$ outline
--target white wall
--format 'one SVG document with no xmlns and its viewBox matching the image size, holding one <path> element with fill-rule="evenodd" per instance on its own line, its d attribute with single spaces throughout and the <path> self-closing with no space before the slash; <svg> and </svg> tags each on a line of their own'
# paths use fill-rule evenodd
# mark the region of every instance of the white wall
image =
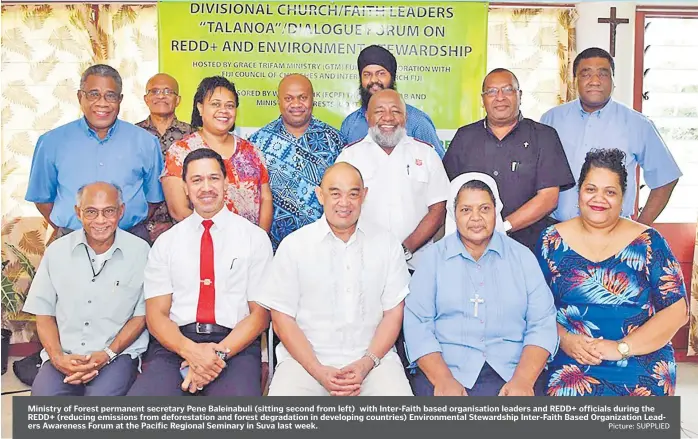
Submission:
<svg viewBox="0 0 698 439">
<path fill-rule="evenodd" d="M 621 18 L 626 18 L 630 20 L 628 24 L 618 24 L 616 35 L 615 74 L 615 83 L 616 87 L 613 96 L 618 101 L 632 107 L 633 99 L 634 39 L 635 16 L 636 4 L 632 2 L 586 2 L 575 5 L 580 16 L 576 26 L 577 32 L 577 53 L 589 47 L 599 47 L 609 51 L 610 31 L 610 25 L 598 23 L 598 18 L 605 18 L 610 17 L 610 7 L 616 7 L 616 17 Z"/>
</svg>

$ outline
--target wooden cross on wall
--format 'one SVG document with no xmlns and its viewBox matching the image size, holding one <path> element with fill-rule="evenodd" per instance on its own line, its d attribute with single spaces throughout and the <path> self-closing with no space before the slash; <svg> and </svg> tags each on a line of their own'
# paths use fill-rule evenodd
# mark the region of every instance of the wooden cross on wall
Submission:
<svg viewBox="0 0 698 439">
<path fill-rule="evenodd" d="M 606 24 L 606 23 L 610 24 L 610 55 L 615 58 L 616 28 L 618 24 L 628 24 L 630 19 L 624 18 L 617 18 L 616 13 L 616 7 L 610 7 L 610 18 L 599 18 L 597 23 Z"/>
</svg>

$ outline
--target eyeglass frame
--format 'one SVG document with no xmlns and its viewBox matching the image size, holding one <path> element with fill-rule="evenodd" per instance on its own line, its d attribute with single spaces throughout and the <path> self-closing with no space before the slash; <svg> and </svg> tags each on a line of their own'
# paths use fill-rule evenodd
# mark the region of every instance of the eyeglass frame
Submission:
<svg viewBox="0 0 698 439">
<path fill-rule="evenodd" d="M 147 89 L 146 95 L 157 96 L 167 96 L 167 97 L 171 96 L 178 97 L 179 95 L 177 92 L 169 88 L 162 89 L 156 88 L 152 88 L 148 90 Z"/>
<path fill-rule="evenodd" d="M 488 96 L 486 97 L 494 97 L 498 96 L 500 91 L 501 91 L 504 96 L 512 96 L 516 94 L 521 92 L 521 89 L 513 86 L 507 86 L 500 88 L 496 87 L 492 87 L 480 93 L 482 97 Z M 512 91 L 505 91 L 508 87 Z M 495 93 L 490 93 L 493 92 Z"/>
<path fill-rule="evenodd" d="M 612 70 L 604 68 L 600 69 L 594 70 L 589 69 L 585 69 L 577 75 L 580 79 L 589 80 L 596 76 L 600 79 L 604 80 L 613 79 L 613 74 Z"/>
<path fill-rule="evenodd" d="M 106 219 L 112 219 L 117 217 L 121 206 L 116 207 L 110 206 L 103 209 L 99 209 L 91 207 L 85 208 L 80 210 L 85 219 L 92 220 L 97 219 L 101 215 Z M 108 216 L 105 211 L 108 209 L 114 209 L 114 214 Z M 87 213 L 88 210 L 93 210 L 97 212 L 93 217 Z"/>
<path fill-rule="evenodd" d="M 119 103 L 123 97 L 123 95 L 112 91 L 108 91 L 104 93 L 104 94 L 96 90 L 86 91 L 79 88 L 78 93 L 83 93 L 83 94 L 87 101 L 92 103 L 100 101 L 103 97 L 107 103 Z M 112 101 L 107 98 L 106 94 L 111 94 L 116 96 L 116 100 Z M 94 99 L 90 99 L 90 93 L 97 93 L 97 95 Z"/>
</svg>

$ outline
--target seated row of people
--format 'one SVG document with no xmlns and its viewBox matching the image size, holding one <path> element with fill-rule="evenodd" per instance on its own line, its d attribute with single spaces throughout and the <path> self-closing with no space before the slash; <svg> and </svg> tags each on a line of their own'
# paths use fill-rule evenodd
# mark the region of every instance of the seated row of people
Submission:
<svg viewBox="0 0 698 439">
<path fill-rule="evenodd" d="M 264 231 L 224 207 L 226 168 L 220 154 L 202 147 L 184 158 L 182 177 L 194 213 L 161 235 L 150 250 L 145 242 L 117 228 L 126 209 L 119 188 L 99 181 L 79 190 L 76 211 L 83 227 L 49 245 L 24 307 L 36 316 L 45 361 L 32 388 L 33 395 L 178 395 L 251 396 L 263 394 L 259 337 L 272 321 L 280 343 L 269 395 L 566 395 L 672 395 L 676 384 L 676 366 L 670 339 L 688 318 L 685 291 L 680 266 L 657 231 L 620 216 L 627 184 L 623 153 L 615 149 L 589 152 L 579 178 L 580 217 L 547 228 L 540 237 L 535 254 L 501 231 L 497 185 L 481 174 L 466 175 L 452 186 L 448 201 L 455 230 L 425 250 L 411 279 L 399 240 L 361 212 L 370 192 L 359 169 L 343 160 L 328 168 L 315 192 L 325 215 L 283 239 L 275 255 Z M 403 328 L 409 367 L 404 370 L 395 346 Z"/>
</svg>

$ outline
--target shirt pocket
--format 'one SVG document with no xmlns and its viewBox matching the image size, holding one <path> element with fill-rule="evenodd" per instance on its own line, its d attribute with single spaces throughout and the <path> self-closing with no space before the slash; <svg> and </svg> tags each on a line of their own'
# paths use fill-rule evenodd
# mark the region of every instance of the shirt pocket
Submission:
<svg viewBox="0 0 698 439">
<path fill-rule="evenodd" d="M 136 307 L 140 299 L 142 292 L 142 285 L 126 284 L 119 283 L 118 285 L 113 284 L 111 289 L 103 292 L 104 295 L 100 301 L 98 312 L 100 310 L 104 312 L 104 317 L 116 325 L 122 326 L 132 318 Z"/>
<path fill-rule="evenodd" d="M 426 192 L 430 179 L 429 173 L 423 160 L 417 159 L 413 162 L 406 165 L 408 178 L 412 187 L 413 191 L 420 195 Z"/>
</svg>

